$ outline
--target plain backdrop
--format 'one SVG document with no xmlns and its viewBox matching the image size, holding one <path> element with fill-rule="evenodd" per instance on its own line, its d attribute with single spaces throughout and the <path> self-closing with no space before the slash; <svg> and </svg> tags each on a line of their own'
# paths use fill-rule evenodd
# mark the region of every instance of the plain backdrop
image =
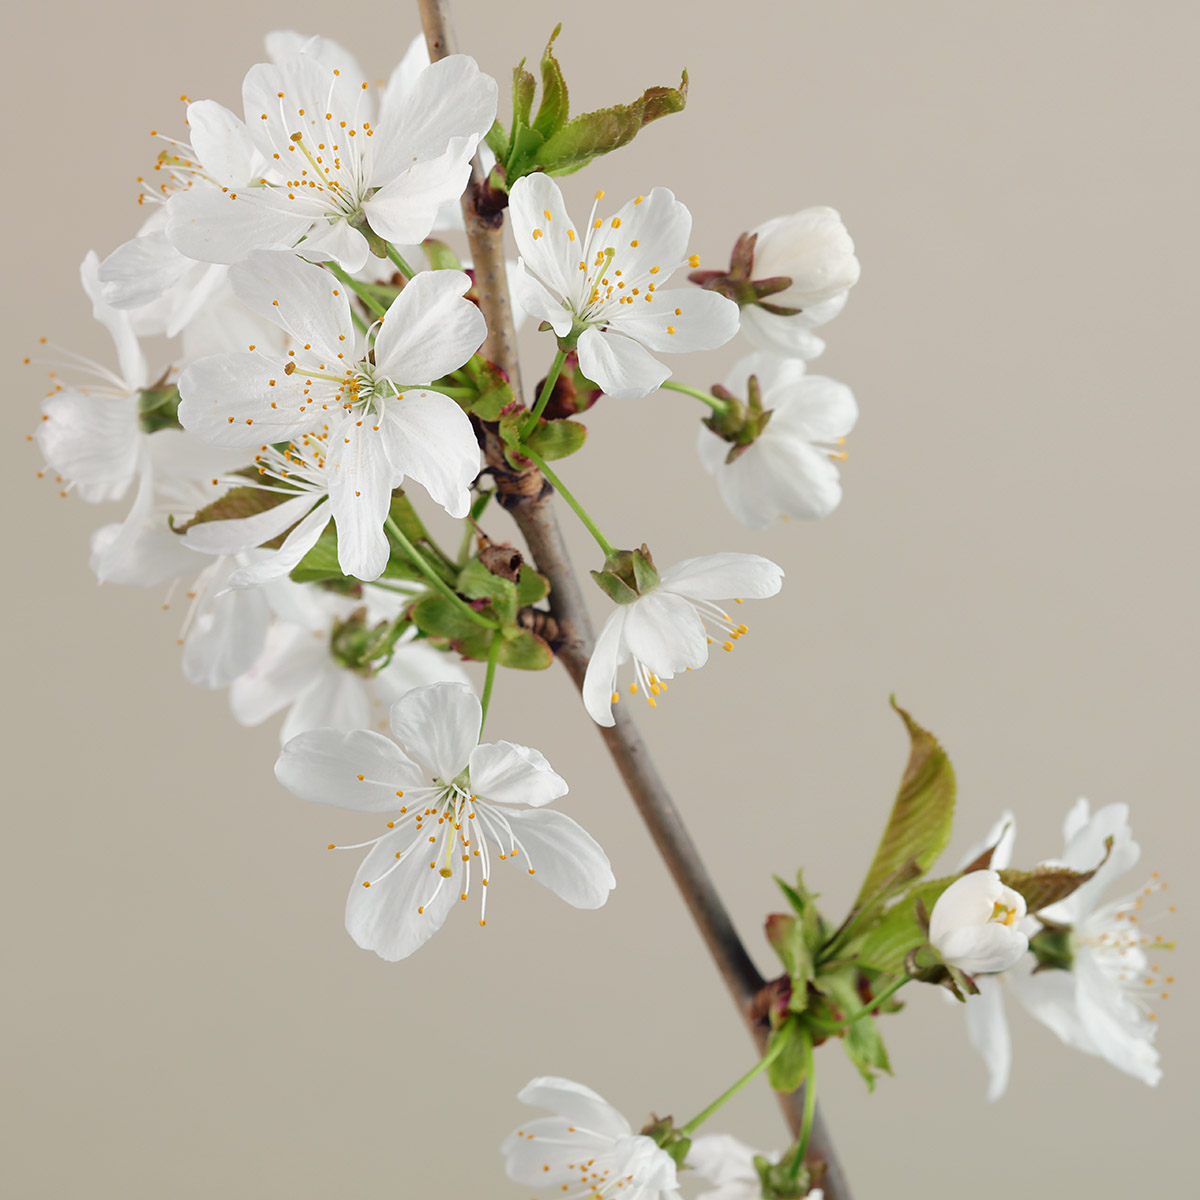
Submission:
<svg viewBox="0 0 1200 1200">
<path fill-rule="evenodd" d="M 767 554 L 787 569 L 784 593 L 745 612 L 752 634 L 640 721 L 753 954 L 771 969 L 760 920 L 780 902 L 769 877 L 800 867 L 838 920 L 868 863 L 906 754 L 891 691 L 945 741 L 959 772 L 958 854 L 1007 806 L 1017 810 L 1020 863 L 1057 853 L 1062 818 L 1075 796 L 1130 803 L 1146 874 L 1160 869 L 1181 912 L 1154 928 L 1177 939 L 1178 996 L 1158 1004 L 1165 1079 L 1155 1091 L 1075 1052 L 1015 1010 L 1012 1087 L 992 1108 L 958 1010 L 915 986 L 904 1014 L 883 1022 L 896 1073 L 869 1095 L 835 1046 L 820 1053 L 820 1094 L 859 1197 L 906 1196 L 1180 1196 L 1194 1179 L 1197 793 L 1196 514 L 1197 8 L 1188 2 L 829 3 L 458 2 L 459 45 L 501 80 L 564 19 L 558 46 L 577 112 L 626 99 L 690 70 L 689 107 L 563 186 L 577 213 L 599 186 L 614 200 L 664 184 L 692 208 L 695 250 L 716 267 L 738 234 L 770 216 L 816 203 L 837 206 L 855 237 L 864 272 L 815 369 L 851 384 L 862 407 L 835 516 L 749 534 L 725 512 L 693 449 L 699 405 L 672 393 L 590 411 L 588 449 L 562 471 L 618 543 L 650 542 L 661 562 L 729 548 Z M 41 335 L 106 360 L 111 350 L 76 282 L 87 249 L 105 254 L 137 229 L 136 182 L 159 150 L 150 128 L 184 133 L 180 92 L 239 106 L 240 80 L 273 27 L 331 34 L 383 76 L 418 29 L 413 4 L 65 2 L 5 10 L 5 467 L 3 960 L 0 1191 L 17 1198 L 523 1196 L 504 1179 L 496 1145 L 523 1117 L 514 1093 L 541 1072 L 586 1080 L 639 1122 L 652 1110 L 686 1119 L 751 1064 L 751 1046 L 564 673 L 500 678 L 489 733 L 537 744 L 572 783 L 567 809 L 607 847 L 620 882 L 606 910 L 580 914 L 514 876 L 495 879 L 486 932 L 464 911 L 410 961 L 392 966 L 353 946 L 341 923 L 353 862 L 323 850 L 365 828 L 353 815 L 301 804 L 273 781 L 278 727 L 238 728 L 225 698 L 185 684 L 175 643 L 183 610 L 162 611 L 162 591 L 97 587 L 86 563 L 89 532 L 121 513 L 59 498 L 27 443 L 45 381 L 21 361 Z M 742 1094 L 715 1123 L 766 1148 L 785 1142 L 775 1103 L 762 1087 Z M 674 359 L 678 378 L 706 388 L 747 347 Z M 553 344 L 528 330 L 525 379 L 543 375 Z M 600 565 L 586 535 L 568 528 L 580 568 Z"/>
</svg>

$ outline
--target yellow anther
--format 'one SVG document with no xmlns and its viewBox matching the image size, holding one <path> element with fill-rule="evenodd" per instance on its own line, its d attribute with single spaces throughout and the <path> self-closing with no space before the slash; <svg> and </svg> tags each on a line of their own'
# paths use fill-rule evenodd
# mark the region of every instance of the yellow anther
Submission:
<svg viewBox="0 0 1200 1200">
<path fill-rule="evenodd" d="M 631 683 L 629 686 L 629 693 L 632 695 L 636 695 L 638 691 L 638 687 L 637 683 Z"/>
<path fill-rule="evenodd" d="M 598 201 L 603 199 L 606 193 L 602 188 L 601 190 L 597 191 L 594 198 Z"/>
<path fill-rule="evenodd" d="M 725 641 L 723 644 L 723 649 L 726 651 L 733 651 L 733 645 L 732 641 Z"/>
<path fill-rule="evenodd" d="M 611 696 L 611 703 L 614 704 L 618 703 L 620 699 L 620 695 L 619 692 L 614 691 Z"/>
</svg>

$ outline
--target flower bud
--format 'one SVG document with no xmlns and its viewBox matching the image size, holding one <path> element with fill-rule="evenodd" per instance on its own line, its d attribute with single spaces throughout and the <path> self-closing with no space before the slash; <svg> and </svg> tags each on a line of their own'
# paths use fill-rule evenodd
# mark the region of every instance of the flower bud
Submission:
<svg viewBox="0 0 1200 1200">
<path fill-rule="evenodd" d="M 753 279 L 785 277 L 791 280 L 790 286 L 770 296 L 769 305 L 804 310 L 844 292 L 856 283 L 860 274 L 860 266 L 854 252 L 854 244 L 837 211 L 826 206 L 813 206 L 790 215 L 773 218 L 752 231 L 757 235 L 754 251 Z"/>
<path fill-rule="evenodd" d="M 1013 965 L 1028 949 L 1028 938 L 1019 928 L 1026 915 L 1026 902 L 1019 893 L 1004 885 L 995 871 L 979 870 L 963 876 L 948 887 L 937 900 L 930 919 L 929 941 L 948 964 L 970 974 L 1000 972 Z"/>
</svg>

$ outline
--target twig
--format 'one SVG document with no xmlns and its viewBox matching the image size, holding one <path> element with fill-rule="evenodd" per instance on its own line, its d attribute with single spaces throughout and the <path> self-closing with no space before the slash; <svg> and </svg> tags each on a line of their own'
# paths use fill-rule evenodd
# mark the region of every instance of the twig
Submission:
<svg viewBox="0 0 1200 1200">
<path fill-rule="evenodd" d="M 765 1051 L 767 1030 L 755 1010 L 755 1002 L 765 982 L 747 952 L 683 822 L 626 709 L 614 709 L 615 725 L 598 729 L 735 1002 L 761 1052 Z M 493 436 L 485 447 L 497 484 L 498 499 L 512 515 L 524 537 L 537 569 L 548 577 L 551 587 L 549 602 L 560 632 L 555 651 L 576 685 L 581 689 L 594 639 L 587 609 L 550 501 L 553 492 L 536 470 L 514 473 L 507 466 Z M 488 323 L 489 337 L 482 353 L 506 373 L 516 395 L 522 395 L 502 240 L 502 213 L 481 215 L 476 205 L 484 180 L 478 156 L 462 204 L 480 304 Z M 818 1106 L 806 1157 L 826 1165 L 822 1182 L 827 1200 L 852 1200 Z M 431 59 L 435 61 L 456 51 L 446 0 L 417 0 Z M 798 1136 L 803 1122 L 803 1090 L 778 1097 L 793 1136 Z"/>
</svg>

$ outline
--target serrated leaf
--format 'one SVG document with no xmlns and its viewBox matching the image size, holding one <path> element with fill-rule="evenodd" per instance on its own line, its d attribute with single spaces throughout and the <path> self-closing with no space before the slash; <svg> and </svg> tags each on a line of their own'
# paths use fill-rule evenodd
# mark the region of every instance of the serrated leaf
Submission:
<svg viewBox="0 0 1200 1200">
<path fill-rule="evenodd" d="M 873 1092 L 877 1070 L 891 1073 L 890 1063 L 883 1040 L 873 1016 L 865 1016 L 848 1025 L 840 1038 L 847 1056 L 860 1072 L 869 1089 Z M 845 1014 L 845 1019 L 852 1017 L 864 1007 L 857 985 L 857 971 L 853 967 L 821 976 L 822 988 Z"/>
<path fill-rule="evenodd" d="M 768 1067 L 768 1079 L 773 1089 L 780 1092 L 789 1093 L 796 1091 L 805 1082 L 811 1050 L 808 1040 L 808 1035 L 796 1018 L 791 1018 L 773 1031 L 768 1041 L 766 1053 L 771 1053 L 781 1039 L 785 1043 Z"/>
<path fill-rule="evenodd" d="M 537 114 L 532 123 L 533 128 L 547 138 L 556 132 L 567 120 L 569 113 L 568 89 L 559 64 L 553 53 L 553 45 L 562 28 L 561 22 L 551 35 L 541 62 L 542 96 Z"/>
<path fill-rule="evenodd" d="M 526 562 L 521 565 L 517 586 L 516 599 L 519 607 L 526 607 L 538 603 L 548 595 L 550 587 L 548 578 L 538 572 Z"/>
<path fill-rule="evenodd" d="M 869 901 L 874 904 L 882 903 L 902 887 L 902 883 L 888 886 L 889 877 L 898 877 L 910 857 L 924 874 L 949 842 L 952 825 L 956 787 L 953 769 L 947 756 L 933 735 L 918 725 L 893 699 L 891 704 L 904 722 L 911 741 L 910 755 L 891 814 L 873 861 L 855 903 L 857 909 Z"/>
<path fill-rule="evenodd" d="M 506 187 L 510 188 L 516 179 L 537 169 L 535 162 L 544 142 L 543 136 L 537 131 L 529 127 L 521 126 L 514 128 L 505 169 Z"/>
<path fill-rule="evenodd" d="M 1110 837 L 1106 841 L 1106 854 L 1096 867 L 1086 872 L 1077 872 L 1064 867 L 1049 865 L 1035 868 L 1031 872 L 1007 869 L 998 872 L 1002 882 L 1017 892 L 1025 899 L 1028 913 L 1033 914 L 1068 897 L 1091 879 L 1107 860 L 1114 840 Z"/>
<path fill-rule="evenodd" d="M 587 436 L 587 428 L 580 423 L 566 419 L 549 421 L 540 420 L 535 428 L 525 440 L 529 448 L 548 461 L 567 457 L 582 448 Z"/>
<path fill-rule="evenodd" d="M 533 100 L 536 89 L 536 79 L 525 67 L 525 58 L 514 68 L 512 88 L 513 118 L 513 131 L 522 126 L 529 126 Z"/>
<path fill-rule="evenodd" d="M 910 951 L 925 943 L 927 939 L 917 916 L 917 904 L 922 904 L 927 912 L 931 911 L 939 896 L 955 880 L 954 875 L 923 883 L 910 891 L 885 912 L 880 920 L 867 934 L 857 950 L 856 961 L 860 966 L 891 974 L 899 974 L 904 970 L 906 958 Z"/>
<path fill-rule="evenodd" d="M 569 121 L 548 138 L 536 153 L 533 169 L 540 168 L 550 175 L 564 175 L 579 170 L 594 158 L 628 144 L 646 124 L 663 116 L 683 110 L 686 104 L 688 80 L 685 70 L 679 88 L 649 87 L 640 98 L 627 105 L 619 105 L 581 115 Z M 515 178 L 510 172 L 510 185 Z"/>
</svg>

